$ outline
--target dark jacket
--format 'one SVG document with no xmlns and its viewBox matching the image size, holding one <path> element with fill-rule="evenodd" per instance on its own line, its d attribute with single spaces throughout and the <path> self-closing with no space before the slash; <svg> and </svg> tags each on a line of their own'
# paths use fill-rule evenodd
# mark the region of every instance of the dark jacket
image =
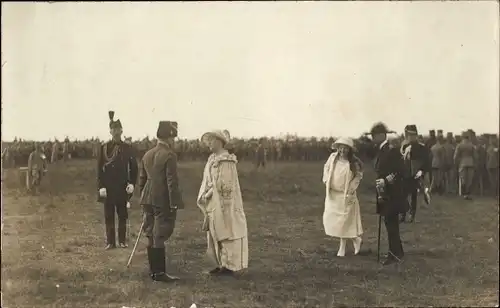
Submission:
<svg viewBox="0 0 500 308">
<path fill-rule="evenodd" d="M 137 160 L 133 154 L 133 150 L 131 146 L 123 142 L 118 142 L 110 141 L 102 145 L 98 154 L 97 165 L 97 189 L 106 188 L 107 192 L 107 198 L 118 198 L 120 201 L 127 200 L 128 196 L 125 189 L 128 184 L 136 185 L 138 170 Z M 103 198 L 98 197 L 98 202 L 104 202 Z"/>
<path fill-rule="evenodd" d="M 420 169 L 425 175 L 431 171 L 431 157 L 432 157 L 430 149 L 423 145 L 417 142 L 411 144 L 411 148 L 410 152 L 409 159 L 403 158 L 405 166 L 405 176 L 413 178 Z M 402 145 L 401 150 L 401 154 L 403 154 L 410 144 L 411 143 L 407 143 Z"/>
<path fill-rule="evenodd" d="M 377 214 L 384 216 L 405 213 L 408 209 L 408 203 L 405 191 L 405 178 L 404 176 L 405 168 L 400 150 L 401 149 L 392 147 L 388 142 L 378 150 L 378 153 L 375 159 L 375 171 L 378 179 L 385 179 L 385 192 L 386 200 L 381 202 L 377 191 Z M 395 177 L 393 183 L 388 183 L 386 179 L 392 173 Z"/>
<path fill-rule="evenodd" d="M 153 205 L 159 207 L 167 207 L 180 209 L 184 208 L 184 206 L 179 186 L 179 182 L 177 172 L 177 157 L 174 151 L 168 145 L 158 142 L 157 146 L 147 152 L 141 160 L 139 176 L 139 185 L 141 193 L 140 205 Z"/>
</svg>

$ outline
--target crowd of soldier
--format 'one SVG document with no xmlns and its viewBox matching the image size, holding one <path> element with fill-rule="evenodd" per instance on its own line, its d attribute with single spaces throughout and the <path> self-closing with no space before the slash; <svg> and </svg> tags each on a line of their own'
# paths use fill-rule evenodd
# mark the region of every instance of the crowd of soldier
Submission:
<svg viewBox="0 0 500 308">
<path fill-rule="evenodd" d="M 454 135 L 450 133 L 444 136 L 442 130 L 435 131 L 431 130 L 425 139 L 421 134 L 418 139 L 429 149 L 432 163 L 432 171 L 430 175 L 431 189 L 438 193 L 457 193 L 459 170 L 473 170 L 473 177 L 472 184 L 474 192 L 481 193 L 485 190 L 496 191 L 498 186 L 498 136 L 493 134 L 483 135 L 476 137 L 472 129 L 465 132 L 470 138 L 475 150 L 472 160 L 457 156 L 457 146 L 462 143 L 462 135 Z M 267 161 L 325 161 L 329 156 L 334 138 L 317 138 L 288 140 L 269 138 L 247 140 L 241 139 L 233 139 L 231 152 L 235 153 L 240 161 L 252 161 L 264 167 Z M 87 159 L 96 158 L 102 141 L 95 139 L 80 141 L 72 141 L 66 139 L 62 142 L 57 141 L 41 142 L 37 143 L 48 163 L 54 163 L 60 160 L 74 159 Z M 21 140 L 14 140 L 14 142 L 2 144 L 2 162 L 4 168 L 26 166 L 30 155 L 34 149 L 35 143 Z M 179 140 L 174 147 L 180 161 L 205 161 L 209 154 L 209 150 L 201 144 L 199 140 Z M 145 152 L 155 146 L 155 140 L 146 139 L 133 142 L 130 137 L 124 140 L 131 143 L 139 159 Z M 358 155 L 363 158 L 369 144 L 363 137 L 356 140 Z M 391 140 L 394 146 L 400 146 L 403 138 L 395 138 Z"/>
</svg>

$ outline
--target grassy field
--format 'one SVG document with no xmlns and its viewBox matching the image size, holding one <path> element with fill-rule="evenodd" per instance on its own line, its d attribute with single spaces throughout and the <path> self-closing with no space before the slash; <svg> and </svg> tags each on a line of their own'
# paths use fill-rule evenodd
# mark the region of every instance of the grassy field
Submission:
<svg viewBox="0 0 500 308">
<path fill-rule="evenodd" d="M 146 238 L 141 242 L 130 269 L 124 268 L 132 248 L 104 251 L 104 226 L 102 205 L 96 203 L 94 162 L 75 161 L 52 166 L 40 196 L 30 197 L 19 190 L 19 180 L 15 171 L 7 169 L 3 180 L 2 279 L 3 307 L 188 307 L 194 302 L 200 307 L 330 307 L 353 306 L 493 306 L 498 304 L 499 273 L 498 234 L 499 204 L 494 198 L 478 198 L 468 202 L 453 196 L 435 197 L 431 207 L 420 206 L 415 224 L 403 224 L 401 228 L 407 258 L 402 264 L 384 267 L 376 263 L 377 217 L 374 213 L 373 172 L 367 170 L 361 189 L 360 198 L 363 226 L 365 231 L 362 249 L 374 251 L 366 256 L 353 256 L 350 245 L 346 258 L 336 258 L 338 241 L 325 236 L 322 225 L 324 190 L 321 180 L 322 163 L 287 163 L 272 165 L 265 171 L 254 172 L 250 163 L 240 163 L 239 170 L 249 231 L 250 261 L 249 270 L 237 277 L 208 277 L 202 272 L 210 267 L 205 259 L 206 239 L 201 230 L 202 216 L 194 203 L 202 175 L 203 163 L 181 163 L 179 171 L 186 209 L 180 212 L 175 232 L 168 244 L 171 272 L 183 278 L 179 283 L 171 285 L 150 282 L 145 252 Z M 131 210 L 131 244 L 135 239 L 141 218 L 140 208 L 135 201 Z M 382 252 L 386 251 L 386 234 L 382 231 Z"/>
</svg>

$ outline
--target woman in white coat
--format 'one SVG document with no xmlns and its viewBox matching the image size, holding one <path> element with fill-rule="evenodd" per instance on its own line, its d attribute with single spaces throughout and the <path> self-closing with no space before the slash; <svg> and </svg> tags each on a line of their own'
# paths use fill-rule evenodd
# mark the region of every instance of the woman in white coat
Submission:
<svg viewBox="0 0 500 308">
<path fill-rule="evenodd" d="M 351 239 L 353 243 L 355 255 L 358 254 L 361 246 L 361 236 L 363 232 L 361 221 L 360 208 L 356 192 L 363 175 L 361 160 L 354 155 L 354 141 L 350 138 L 339 138 L 332 146 L 338 150 L 331 154 L 324 167 L 323 178 L 323 182 L 326 187 L 325 209 L 323 216 L 323 223 L 326 235 L 333 237 L 340 238 L 340 244 L 337 256 L 341 257 L 345 256 L 345 251 L 347 239 Z"/>
<path fill-rule="evenodd" d="M 236 165 L 238 160 L 235 155 L 229 153 L 226 149 L 230 136 L 228 131 L 213 131 L 204 134 L 201 139 L 203 143 L 210 147 L 212 152 L 205 166 L 203 178 L 196 203 L 204 215 L 203 231 L 207 233 L 207 254 L 216 267 L 208 273 L 218 275 L 229 275 L 248 267 L 248 245 L 246 216 L 244 212 L 241 192 Z"/>
</svg>

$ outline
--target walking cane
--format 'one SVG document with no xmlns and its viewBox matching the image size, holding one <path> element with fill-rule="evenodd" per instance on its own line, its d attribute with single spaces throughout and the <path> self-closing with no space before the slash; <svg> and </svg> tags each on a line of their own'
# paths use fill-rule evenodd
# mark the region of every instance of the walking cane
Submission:
<svg viewBox="0 0 500 308">
<path fill-rule="evenodd" d="M 139 230 L 137 238 L 130 256 L 127 263 L 126 267 L 128 268 L 130 266 L 131 262 L 136 250 L 140 239 L 143 232 L 143 228 L 145 223 L 145 214 L 143 217 L 142 223 Z"/>
<path fill-rule="evenodd" d="M 380 262 L 380 245 L 381 229 L 381 215 L 379 215 L 378 224 L 378 232 L 377 249 L 377 262 Z"/>
<path fill-rule="evenodd" d="M 460 176 L 458 179 L 458 186 L 459 196 L 462 196 L 462 181 Z"/>
</svg>

